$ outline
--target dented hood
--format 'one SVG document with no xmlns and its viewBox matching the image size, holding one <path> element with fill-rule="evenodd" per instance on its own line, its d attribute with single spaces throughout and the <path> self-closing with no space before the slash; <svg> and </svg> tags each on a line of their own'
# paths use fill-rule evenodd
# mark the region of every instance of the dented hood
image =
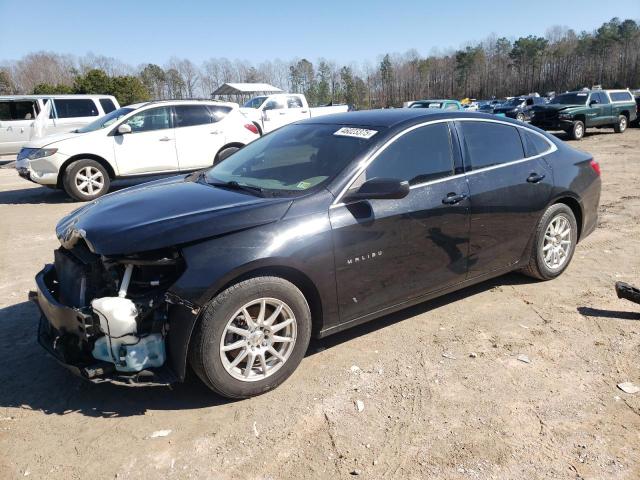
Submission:
<svg viewBox="0 0 640 480">
<path fill-rule="evenodd" d="M 256 197 L 249 193 L 216 187 L 181 176 L 144 184 L 102 197 L 73 212 L 59 222 L 55 231 L 63 246 L 70 249 L 78 239 L 84 238 L 92 252 L 103 255 L 123 255 L 159 249 L 216 236 L 277 221 L 284 215 L 291 203 L 290 199 Z"/>
</svg>

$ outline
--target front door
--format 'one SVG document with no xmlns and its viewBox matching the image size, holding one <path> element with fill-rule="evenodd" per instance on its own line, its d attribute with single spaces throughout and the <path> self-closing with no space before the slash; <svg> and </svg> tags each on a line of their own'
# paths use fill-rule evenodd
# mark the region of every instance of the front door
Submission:
<svg viewBox="0 0 640 480">
<path fill-rule="evenodd" d="M 277 96 L 267 101 L 263 107 L 262 113 L 263 123 L 263 133 L 268 133 L 289 123 L 288 110 L 283 97 Z"/>
<path fill-rule="evenodd" d="M 193 104 L 175 106 L 175 129 L 176 147 L 180 171 L 188 171 L 212 166 L 217 153 L 225 143 L 225 133 L 222 126 L 214 122 L 213 114 L 205 104 Z"/>
<path fill-rule="evenodd" d="M 147 109 L 136 114 L 129 118 L 124 122 L 131 127 L 132 133 L 122 135 L 114 131 L 113 137 L 114 147 L 114 152 L 120 175 L 130 175 L 178 171 L 178 161 L 177 157 L 171 107 L 166 106 Z"/>
<path fill-rule="evenodd" d="M 469 278 L 512 266 L 521 259 L 541 215 L 550 200 L 553 187 L 552 172 L 543 158 L 525 154 L 520 134 L 517 128 L 511 125 L 486 121 L 458 121 L 457 126 L 462 138 L 465 165 L 470 193 L 470 227 Z"/>
<path fill-rule="evenodd" d="M 468 217 L 467 186 L 463 175 L 454 176 L 451 135 L 447 123 L 438 123 L 417 128 L 403 135 L 382 151 L 353 184 L 350 192 L 371 178 L 395 178 L 409 181 L 411 188 L 409 195 L 401 200 L 373 200 L 334 205 L 330 211 L 334 242 L 338 294 L 342 321 L 352 320 L 464 280 L 467 270 L 468 240 Z"/>
</svg>

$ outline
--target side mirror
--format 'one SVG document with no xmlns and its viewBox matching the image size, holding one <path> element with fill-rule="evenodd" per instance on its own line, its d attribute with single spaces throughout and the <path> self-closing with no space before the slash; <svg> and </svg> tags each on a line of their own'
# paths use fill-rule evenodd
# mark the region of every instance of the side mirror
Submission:
<svg viewBox="0 0 640 480">
<path fill-rule="evenodd" d="M 385 178 L 375 178 L 365 182 L 355 191 L 347 195 L 346 201 L 354 201 L 370 199 L 400 199 L 405 197 L 409 194 L 410 188 L 408 182 L 397 179 Z"/>
<path fill-rule="evenodd" d="M 132 131 L 131 127 L 127 124 L 122 123 L 124 124 L 119 125 L 117 129 L 117 132 L 120 134 L 128 134 L 132 133 Z"/>
<path fill-rule="evenodd" d="M 591 100 L 589 103 L 590 106 L 601 103 L 599 101 L 594 99 L 595 100 Z"/>
</svg>

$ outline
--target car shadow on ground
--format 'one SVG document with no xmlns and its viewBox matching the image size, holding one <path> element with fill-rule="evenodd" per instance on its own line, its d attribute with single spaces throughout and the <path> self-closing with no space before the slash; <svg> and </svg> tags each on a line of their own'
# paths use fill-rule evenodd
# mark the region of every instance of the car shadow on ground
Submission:
<svg viewBox="0 0 640 480">
<path fill-rule="evenodd" d="M 640 312 L 621 311 L 607 310 L 582 306 L 584 307 L 578 307 L 577 310 L 581 315 L 591 317 L 597 317 L 617 319 L 628 320 L 640 320 Z"/>
<path fill-rule="evenodd" d="M 586 131 L 583 138 L 587 138 L 592 136 L 609 135 L 615 135 L 616 133 L 612 130 L 604 130 L 594 129 L 591 131 Z M 574 143 L 579 143 L 579 141 L 572 140 L 569 134 L 565 132 L 559 131 L 561 132 L 557 132 L 548 132 L 556 137 L 561 140 Z"/>
<path fill-rule="evenodd" d="M 0 356 L 3 360 L 0 364 L 0 409 L 9 407 L 40 411 L 46 414 L 61 415 L 75 412 L 91 417 L 123 417 L 143 415 L 149 410 L 180 410 L 197 409 L 217 406 L 232 402 L 211 392 L 190 372 L 186 382 L 169 387 L 126 387 L 107 384 L 92 384 L 75 376 L 46 354 L 36 341 L 39 311 L 32 302 L 26 301 L 0 309 Z M 515 285 L 533 282 L 529 278 L 515 274 L 510 274 L 441 297 L 349 329 L 326 338 L 312 341 L 307 353 L 307 357 L 320 354 L 325 350 L 423 313 L 501 285 Z"/>
<path fill-rule="evenodd" d="M 27 188 L 4 191 L 0 192 L 0 205 L 5 204 L 65 204 L 63 203 L 75 204 L 79 207 L 84 203 L 72 199 L 62 190 L 40 186 L 35 188 Z M 127 181 L 114 182 L 108 192 L 113 192 L 144 182 L 140 181 L 135 182 Z"/>
</svg>

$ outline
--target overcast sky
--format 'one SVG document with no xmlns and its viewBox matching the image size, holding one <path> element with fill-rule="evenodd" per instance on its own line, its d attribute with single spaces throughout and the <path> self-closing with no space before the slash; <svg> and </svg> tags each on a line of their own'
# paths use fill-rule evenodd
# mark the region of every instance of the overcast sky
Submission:
<svg viewBox="0 0 640 480">
<path fill-rule="evenodd" d="M 17 59 L 29 52 L 45 50 L 82 56 L 90 52 L 114 57 L 133 65 L 149 62 L 163 64 L 172 56 L 185 57 L 199 63 L 211 57 L 240 58 L 256 63 L 267 59 L 305 57 L 313 61 L 320 57 L 341 62 L 376 60 L 380 54 L 415 49 L 424 56 L 434 49 L 446 50 L 482 40 L 492 33 L 511 38 L 529 34 L 544 35 L 549 26 L 564 25 L 579 31 L 590 31 L 615 16 L 640 20 L 640 0 L 618 0 L 614 2 L 561 0 L 528 2 L 502 0 L 410 1 L 370 0 L 366 1 L 344 0 L 243 2 L 225 1 L 169 1 L 111 0 L 107 2 L 70 0 L 52 1 L 32 1 L 0 0 L 0 62 Z"/>
</svg>

